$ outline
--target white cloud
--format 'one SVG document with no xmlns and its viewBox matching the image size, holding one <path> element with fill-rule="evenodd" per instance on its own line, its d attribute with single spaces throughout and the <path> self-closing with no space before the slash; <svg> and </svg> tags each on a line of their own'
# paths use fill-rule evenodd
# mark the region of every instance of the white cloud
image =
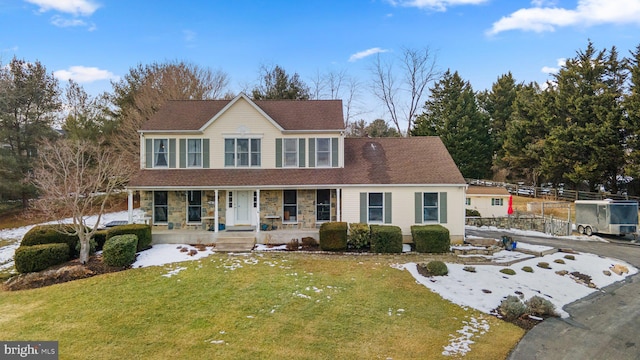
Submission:
<svg viewBox="0 0 640 360">
<path fill-rule="evenodd" d="M 44 13 L 50 10 L 76 15 L 89 16 L 93 14 L 100 6 L 99 4 L 91 0 L 24 0 L 27 2 L 39 6 L 39 11 Z"/>
<path fill-rule="evenodd" d="M 555 67 L 544 66 L 541 70 L 541 72 L 548 74 L 553 74 L 557 73 L 560 69 L 562 67 L 566 64 L 566 59 L 564 58 L 560 58 L 558 59 L 557 60 L 557 66 Z"/>
<path fill-rule="evenodd" d="M 488 2 L 490 0 L 389 0 L 390 3 L 395 6 L 411 7 L 415 7 L 423 9 L 428 9 L 438 11 L 446 11 L 447 7 L 462 5 L 477 5 Z"/>
<path fill-rule="evenodd" d="M 383 53 L 388 52 L 388 50 L 375 47 L 376 48 L 372 48 L 362 51 L 358 52 L 350 56 L 350 57 L 348 61 L 350 62 L 354 62 L 363 58 L 379 53 Z"/>
<path fill-rule="evenodd" d="M 112 80 L 116 81 L 120 78 L 118 76 L 109 71 L 100 69 L 95 67 L 76 66 L 72 66 L 66 70 L 62 70 L 54 71 L 54 76 L 59 79 L 65 81 L 70 79 L 75 81 L 79 83 L 88 83 L 101 80 Z"/>
<path fill-rule="evenodd" d="M 487 33 L 491 35 L 510 30 L 519 30 L 539 32 L 552 31 L 559 27 L 572 26 L 591 26 L 601 24 L 627 24 L 631 23 L 640 24 L 640 0 L 578 0 L 577 8 L 569 9 L 554 7 L 537 7 L 518 10 L 510 15 L 502 18 L 493 24 L 491 29 Z M 534 0 L 532 4 L 551 4 L 546 0 Z"/>
<path fill-rule="evenodd" d="M 532 0 L 531 2 L 534 7 L 553 6 L 554 6 L 557 4 L 557 0 Z"/>
<path fill-rule="evenodd" d="M 195 42 L 197 35 L 198 34 L 194 31 L 190 30 L 186 29 L 188 30 L 183 30 L 183 33 L 185 41 L 190 43 Z"/>
</svg>

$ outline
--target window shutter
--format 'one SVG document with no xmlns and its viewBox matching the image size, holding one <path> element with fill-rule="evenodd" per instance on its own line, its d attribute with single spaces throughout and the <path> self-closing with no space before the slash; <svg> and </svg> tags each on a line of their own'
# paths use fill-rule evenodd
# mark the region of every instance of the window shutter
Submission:
<svg viewBox="0 0 640 360">
<path fill-rule="evenodd" d="M 145 162 L 145 168 L 152 168 L 153 162 L 153 140 L 151 139 L 145 139 L 145 155 L 146 153 Z"/>
<path fill-rule="evenodd" d="M 209 168 L 210 166 L 210 141 L 208 138 L 202 140 L 203 161 L 203 168 Z"/>
<path fill-rule="evenodd" d="M 276 138 L 276 147 L 275 151 L 276 155 L 276 166 L 277 168 L 281 168 L 282 166 L 282 138 Z"/>
<path fill-rule="evenodd" d="M 173 139 L 169 139 L 169 151 L 168 149 L 169 155 L 169 167 L 171 168 L 175 168 L 176 166 L 176 140 L 174 137 Z"/>
<path fill-rule="evenodd" d="M 385 193 L 384 194 L 384 223 L 389 224 L 393 223 L 392 222 L 392 193 L 388 192 L 387 192 Z"/>
<path fill-rule="evenodd" d="M 304 138 L 300 138 L 299 141 L 299 149 L 298 147 L 299 155 L 299 167 L 305 167 L 305 140 Z"/>
<path fill-rule="evenodd" d="M 186 166 L 186 156 L 187 158 L 186 149 L 186 139 L 180 139 L 179 142 L 179 148 L 180 154 L 179 167 L 181 168 L 185 168 Z"/>
<path fill-rule="evenodd" d="M 415 192 L 415 224 L 419 224 L 423 223 L 423 203 L 422 205 L 423 197 L 423 193 L 421 192 Z"/>
<path fill-rule="evenodd" d="M 331 139 L 332 151 L 332 167 L 338 167 L 339 163 L 339 154 L 338 150 L 339 146 L 338 138 L 333 138 Z"/>
<path fill-rule="evenodd" d="M 309 167 L 315 167 L 315 155 L 316 157 L 315 150 L 315 138 L 311 138 L 309 142 Z"/>
<path fill-rule="evenodd" d="M 439 208 L 440 206 L 440 223 L 446 224 L 447 222 L 447 192 L 441 192 L 439 202 L 440 200 Z"/>
<path fill-rule="evenodd" d="M 360 223 L 367 223 L 368 221 L 368 216 L 367 197 L 367 193 L 362 192 L 361 194 L 360 192 Z"/>
</svg>

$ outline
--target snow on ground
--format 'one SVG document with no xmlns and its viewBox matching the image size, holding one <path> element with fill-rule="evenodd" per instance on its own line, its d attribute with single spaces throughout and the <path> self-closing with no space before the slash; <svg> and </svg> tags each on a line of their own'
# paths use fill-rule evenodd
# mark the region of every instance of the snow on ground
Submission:
<svg viewBox="0 0 640 360">
<path fill-rule="evenodd" d="M 136 260 L 132 265 L 133 268 L 155 266 L 159 266 L 172 263 L 197 260 L 208 256 L 212 254 L 212 248 L 209 248 L 205 251 L 198 251 L 195 247 L 187 245 L 167 244 L 158 244 L 149 249 L 139 253 Z M 189 250 L 196 250 L 195 255 L 189 255 Z M 182 252 L 181 249 L 187 249 L 187 252 Z"/>
<path fill-rule="evenodd" d="M 469 229 L 499 231 L 507 231 L 511 234 L 522 236 L 527 236 L 547 238 L 553 238 L 570 240 L 581 241 L 592 241 L 607 242 L 606 240 L 596 235 L 588 236 L 584 235 L 580 235 L 558 236 L 541 232 L 530 230 L 523 230 L 511 228 L 507 229 L 498 228 L 494 226 L 481 226 L 481 227 L 466 225 L 464 229 Z"/>
</svg>

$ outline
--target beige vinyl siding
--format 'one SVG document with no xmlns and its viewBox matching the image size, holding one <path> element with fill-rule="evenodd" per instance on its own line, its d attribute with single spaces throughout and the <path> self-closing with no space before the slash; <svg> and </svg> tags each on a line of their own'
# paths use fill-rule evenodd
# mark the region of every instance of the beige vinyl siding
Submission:
<svg viewBox="0 0 640 360">
<path fill-rule="evenodd" d="M 477 194 L 467 194 L 465 197 L 471 199 L 471 204 L 466 206 L 466 208 L 476 210 L 480 213 L 482 217 L 502 217 L 508 215 L 508 202 L 509 196 L 492 194 L 486 194 L 481 195 Z M 496 199 L 500 198 L 504 200 L 502 205 L 492 205 L 492 199 Z"/>
<path fill-rule="evenodd" d="M 345 187 L 342 191 L 343 196 L 342 201 L 342 220 L 349 223 L 360 222 L 360 193 L 379 192 L 385 193 L 392 192 L 392 225 L 398 226 L 402 229 L 403 235 L 410 236 L 411 232 L 411 226 L 415 224 L 415 206 L 413 206 L 415 199 L 415 192 L 447 192 L 447 223 L 441 225 L 449 229 L 451 238 L 453 242 L 461 242 L 464 238 L 464 213 L 465 195 L 464 186 L 380 186 L 376 187 L 370 186 L 365 186 L 361 187 Z"/>
</svg>

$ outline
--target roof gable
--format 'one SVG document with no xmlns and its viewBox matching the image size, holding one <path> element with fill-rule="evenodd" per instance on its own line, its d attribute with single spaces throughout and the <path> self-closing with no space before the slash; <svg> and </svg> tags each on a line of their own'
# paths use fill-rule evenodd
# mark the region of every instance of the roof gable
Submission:
<svg viewBox="0 0 640 360">
<path fill-rule="evenodd" d="M 339 131 L 344 130 L 341 100 L 265 100 L 253 101 L 244 94 L 240 94 L 231 100 L 175 100 L 169 101 L 161 108 L 142 126 L 140 131 L 145 132 L 192 131 L 201 132 L 241 99 L 248 102 L 252 106 L 263 116 L 277 128 L 282 131 L 313 131 L 334 130 Z"/>
</svg>

